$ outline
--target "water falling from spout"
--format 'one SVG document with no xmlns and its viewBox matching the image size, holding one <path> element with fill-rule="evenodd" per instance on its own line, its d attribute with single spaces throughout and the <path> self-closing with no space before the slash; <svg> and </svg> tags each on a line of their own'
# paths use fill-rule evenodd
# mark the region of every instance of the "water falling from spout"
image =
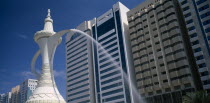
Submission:
<svg viewBox="0 0 210 103">
<path fill-rule="evenodd" d="M 113 64 L 117 66 L 116 68 L 122 70 L 123 72 L 123 78 L 124 78 L 126 83 L 130 86 L 130 88 L 133 93 L 134 98 L 137 100 L 137 103 L 145 103 L 145 100 L 144 102 L 141 96 L 139 92 L 138 94 L 138 89 L 136 88 L 135 83 L 131 82 L 133 81 L 128 80 L 128 75 L 123 70 L 119 64 L 119 63 L 116 62 L 107 50 L 105 50 L 105 48 L 97 41 L 92 37 L 89 35 L 88 34 L 76 29 L 72 29 L 70 30 L 74 33 L 79 33 L 86 36 L 87 38 L 92 40 L 93 43 L 97 45 L 97 49 L 99 46 L 100 50 L 101 48 L 106 57 L 108 57 Z"/>
</svg>

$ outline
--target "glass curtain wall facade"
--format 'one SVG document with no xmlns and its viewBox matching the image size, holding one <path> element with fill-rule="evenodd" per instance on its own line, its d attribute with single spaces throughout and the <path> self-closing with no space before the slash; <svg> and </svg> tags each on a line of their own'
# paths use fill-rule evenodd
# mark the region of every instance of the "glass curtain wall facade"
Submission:
<svg viewBox="0 0 210 103">
<path fill-rule="evenodd" d="M 22 83 L 20 85 L 20 103 L 25 103 L 30 96 L 31 96 L 33 92 L 36 88 L 37 84 L 37 80 L 32 79 L 28 79 L 26 80 Z"/>
<path fill-rule="evenodd" d="M 131 103 L 132 101 L 132 96 L 131 98 L 132 93 L 130 92 L 129 83 L 129 76 L 130 74 L 129 69 L 130 69 L 127 56 L 126 43 L 127 24 L 127 19 L 126 12 L 130 10 L 129 9 L 119 2 L 112 6 L 114 7 L 99 17 L 95 19 L 92 20 L 92 30 L 93 38 L 99 43 L 101 44 L 97 45 L 93 42 L 94 62 L 95 77 L 96 89 L 96 99 L 97 103 Z"/>
<path fill-rule="evenodd" d="M 203 88 L 209 92 L 210 92 L 210 50 L 210 1 L 208 0 L 179 0 L 184 15 L 186 26 L 187 24 L 188 33 L 190 37 L 191 44 L 194 52 L 194 56 L 196 60 L 196 63 L 199 68 L 198 70 L 200 74 L 200 76 L 203 86 Z"/>
<path fill-rule="evenodd" d="M 140 94 L 143 96 L 148 103 L 182 103 L 182 96 L 187 92 L 194 91 L 201 88 L 198 84 L 200 83 L 199 77 L 192 50 L 186 28 L 183 23 L 184 19 L 182 15 L 181 9 L 177 0 L 147 0 L 128 12 L 129 31 L 133 56 L 135 73 L 137 84 L 136 84 Z"/>
</svg>

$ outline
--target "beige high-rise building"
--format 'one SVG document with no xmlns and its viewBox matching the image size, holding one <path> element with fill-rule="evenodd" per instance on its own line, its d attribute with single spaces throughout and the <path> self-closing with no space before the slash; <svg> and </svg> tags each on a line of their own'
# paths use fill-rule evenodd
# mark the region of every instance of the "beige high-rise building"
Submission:
<svg viewBox="0 0 210 103">
<path fill-rule="evenodd" d="M 95 94 L 94 87 L 95 89 L 94 80 L 94 72 L 93 68 L 92 51 L 92 43 L 91 39 L 86 36 L 76 32 L 72 33 L 71 33 L 66 36 L 66 64 L 67 68 L 66 71 L 67 75 L 66 84 L 66 99 L 67 103 L 95 103 Z M 91 22 L 89 21 L 85 21 L 78 26 L 77 25 L 77 29 L 82 31 L 86 33 L 91 36 Z"/>
<path fill-rule="evenodd" d="M 147 0 L 128 12 L 129 31 L 133 56 L 133 61 L 138 90 L 142 97 L 149 103 L 180 103 L 182 100 L 182 96 L 187 92 L 194 91 L 201 88 L 197 68 L 195 60 L 193 57 L 193 54 L 186 28 L 184 21 L 184 19 L 177 0 Z"/>
<path fill-rule="evenodd" d="M 15 86 L 17 87 L 12 88 L 11 93 L 11 103 L 20 103 L 20 85 Z"/>
</svg>

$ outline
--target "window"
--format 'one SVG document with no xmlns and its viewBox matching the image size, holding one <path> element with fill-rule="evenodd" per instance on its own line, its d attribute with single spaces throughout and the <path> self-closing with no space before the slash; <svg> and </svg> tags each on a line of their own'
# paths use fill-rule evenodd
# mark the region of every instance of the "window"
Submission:
<svg viewBox="0 0 210 103">
<path fill-rule="evenodd" d="M 115 23 L 114 18 L 111 18 L 99 26 L 97 28 L 97 33 L 98 37 L 99 37 L 109 31 L 115 28 Z"/>
<path fill-rule="evenodd" d="M 185 14 L 184 17 L 186 18 L 192 15 L 190 14 L 192 13 L 187 13 L 189 14 Z"/>
<path fill-rule="evenodd" d="M 161 28 L 168 25 L 164 24 L 163 24 L 158 27 Z"/>
<path fill-rule="evenodd" d="M 154 38 L 158 37 L 158 34 L 157 34 L 153 36 L 155 37 Z"/>
<path fill-rule="evenodd" d="M 186 24 L 189 24 L 193 22 L 193 20 L 191 19 L 187 21 L 186 20 Z"/>
<path fill-rule="evenodd" d="M 192 38 L 197 37 L 197 33 L 193 33 L 195 34 L 191 34 L 190 37 Z"/>
<path fill-rule="evenodd" d="M 143 22 L 147 21 L 147 19 L 144 19 Z"/>
<path fill-rule="evenodd" d="M 88 75 L 88 73 L 86 73 L 81 75 L 80 75 L 76 77 L 69 80 L 67 81 L 70 82 L 76 80 L 82 77 L 84 77 Z M 77 72 L 77 74 L 78 74 L 78 73 Z M 68 77 L 69 77 L 69 76 L 68 75 Z"/>
<path fill-rule="evenodd" d="M 116 71 L 111 73 L 110 73 L 100 77 L 102 78 L 100 79 L 103 79 L 116 75 L 120 73 L 120 71 Z"/>
<path fill-rule="evenodd" d="M 88 81 L 88 78 L 81 80 L 77 82 L 76 82 L 73 84 L 68 85 L 68 87 L 70 87 L 77 84 L 87 81 Z"/>
<path fill-rule="evenodd" d="M 189 9 L 188 5 L 187 7 L 183 8 L 183 11 L 185 11 Z"/>
<path fill-rule="evenodd" d="M 165 18 L 162 17 L 158 19 L 159 22 Z"/>
<path fill-rule="evenodd" d="M 151 59 L 150 62 L 153 62 L 154 60 L 155 59 Z"/>
<path fill-rule="evenodd" d="M 157 77 L 157 74 L 154 74 L 153 77 Z"/>
<path fill-rule="evenodd" d="M 155 42 L 156 45 L 160 44 L 159 40 L 158 42 Z"/>
<path fill-rule="evenodd" d="M 206 80 L 204 81 L 203 82 L 204 85 L 210 84 L 210 80 Z"/>
<path fill-rule="evenodd" d="M 159 65 L 161 66 L 159 67 L 163 67 L 164 65 L 164 63 L 163 63 Z"/>
<path fill-rule="evenodd" d="M 160 83 L 158 82 L 153 83 L 156 85 L 157 85 Z"/>
<path fill-rule="evenodd" d="M 206 33 L 210 32 L 210 27 L 206 29 L 205 30 Z"/>
<path fill-rule="evenodd" d="M 168 80 L 163 80 L 163 84 L 164 83 L 168 82 Z"/>
<path fill-rule="evenodd" d="M 75 95 L 84 93 L 85 92 L 89 91 L 89 89 L 86 89 L 72 94 L 69 94 L 68 97 Z"/>
<path fill-rule="evenodd" d="M 102 86 L 102 90 L 106 90 L 112 88 L 119 86 L 123 85 L 122 84 L 122 82 L 118 82 L 120 83 L 117 83 L 103 87 Z"/>
<path fill-rule="evenodd" d="M 73 33 L 75 34 L 71 37 L 70 41 L 74 40 L 75 39 L 81 35 L 78 33 Z"/>
<path fill-rule="evenodd" d="M 200 14 L 201 19 L 202 19 L 210 15 L 210 11 L 206 13 L 205 13 L 201 15 Z"/>
<path fill-rule="evenodd" d="M 198 48 L 194 49 L 195 54 L 196 52 L 200 52 L 201 50 L 201 48 Z"/>
<path fill-rule="evenodd" d="M 204 26 L 210 24 L 210 19 L 205 21 L 203 23 Z"/>
<path fill-rule="evenodd" d="M 145 61 L 147 62 L 144 62 L 140 64 L 141 66 L 145 65 L 149 63 L 149 61 Z"/>
<path fill-rule="evenodd" d="M 79 86 L 68 90 L 68 92 L 70 92 L 74 90 L 79 89 L 81 88 L 89 85 L 89 83 L 82 85 Z"/>
<path fill-rule="evenodd" d="M 153 53 L 154 52 L 149 52 L 149 55 L 152 55 Z"/>
<path fill-rule="evenodd" d="M 148 48 L 152 47 L 152 45 L 149 45 Z"/>
<path fill-rule="evenodd" d="M 200 0 L 195 3 L 198 5 L 199 5 L 204 2 L 208 0 Z"/>
<path fill-rule="evenodd" d="M 197 66 L 200 68 L 206 67 L 206 64 L 204 63 L 200 64 Z"/>
<path fill-rule="evenodd" d="M 122 76 L 119 76 L 117 77 L 103 81 L 102 83 L 101 81 L 101 85 L 103 85 L 111 82 L 116 81 L 122 78 L 120 77 Z"/>
<path fill-rule="evenodd" d="M 113 38 L 101 44 L 103 46 L 104 46 L 115 40 L 117 40 L 117 37 L 115 36 L 110 38 Z M 104 38 L 103 37 L 103 39 L 104 39 Z"/>
<path fill-rule="evenodd" d="M 100 65 L 100 68 L 103 68 L 108 66 L 112 64 L 112 62 L 107 62 L 109 63 L 106 63 L 102 65 Z"/>
<path fill-rule="evenodd" d="M 162 74 L 166 74 L 166 71 L 165 71 L 163 72 L 162 73 Z"/>
<path fill-rule="evenodd" d="M 68 78 L 73 76 L 84 71 L 87 71 L 87 68 L 83 68 L 85 69 L 79 70 L 80 71 L 73 73 L 75 74 L 68 75 Z M 76 69 L 73 70 L 75 70 L 79 69 L 78 68 L 78 66 Z M 79 66 L 80 69 L 82 67 L 80 66 Z M 69 73 L 69 72 L 70 71 L 66 72 Z"/>
<path fill-rule="evenodd" d="M 195 27 L 193 26 L 191 27 L 190 28 L 189 26 L 188 31 L 191 31 L 195 29 Z"/>
<path fill-rule="evenodd" d="M 69 102 L 77 100 L 90 96 L 88 93 L 87 95 L 85 95 L 78 97 L 70 99 L 67 101 Z"/>
<path fill-rule="evenodd" d="M 187 0 L 185 0 L 181 2 L 181 5 L 183 5 L 187 3 Z"/>
<path fill-rule="evenodd" d="M 196 45 L 200 43 L 199 42 L 197 39 L 196 41 L 192 42 L 192 45 Z"/>
<path fill-rule="evenodd" d="M 157 52 L 161 51 L 161 49 L 157 49 Z"/>
<path fill-rule="evenodd" d="M 101 71 L 99 72 L 102 74 L 112 70 L 117 68 L 117 65 L 113 65 L 115 66 L 112 66 L 108 68 Z"/>
<path fill-rule="evenodd" d="M 136 31 L 140 31 L 144 29 L 142 28 L 141 28 Z"/>
<path fill-rule="evenodd" d="M 104 41 L 114 36 L 115 35 L 116 35 L 115 31 L 114 33 L 112 33 L 105 37 L 97 41 L 100 42 Z"/>
<path fill-rule="evenodd" d="M 118 96 L 113 96 L 102 100 L 102 103 L 107 102 L 108 102 L 119 99 L 124 98 L 124 95 L 116 95 Z"/>
<path fill-rule="evenodd" d="M 121 88 L 119 89 L 113 90 L 108 92 L 102 93 L 102 96 L 105 96 L 117 93 L 122 92 L 124 90 Z"/>
<path fill-rule="evenodd" d="M 118 44 L 116 43 L 118 42 L 115 42 L 113 43 L 108 46 L 104 48 L 106 50 Z"/>
<path fill-rule="evenodd" d="M 205 76 L 209 75 L 209 72 L 207 71 L 203 72 L 200 73 L 201 76 Z"/>
<path fill-rule="evenodd" d="M 147 38 L 146 41 L 149 41 L 150 39 L 151 38 Z"/>
<path fill-rule="evenodd" d="M 163 57 L 164 56 L 159 56 L 158 59 L 162 59 Z"/>
<path fill-rule="evenodd" d="M 197 56 L 196 59 L 197 60 L 205 59 L 204 58 L 204 56 L 202 54 L 201 56 Z"/>
<path fill-rule="evenodd" d="M 66 46 L 69 47 L 74 44 L 78 41 L 81 40 L 82 40 L 86 37 L 84 36 L 80 36 L 79 39 L 76 40 L 76 41 L 72 42 L 70 41 L 65 44 L 71 43 L 70 44 Z M 74 37 L 73 39 L 75 39 Z M 71 39 L 72 39 L 72 38 L 71 37 Z M 71 48 L 72 48 L 72 47 L 71 46 Z"/>
<path fill-rule="evenodd" d="M 155 24 L 155 21 L 154 21 L 152 22 L 151 23 L 151 24 Z"/>
<path fill-rule="evenodd" d="M 157 29 L 158 28 L 154 28 L 153 31 L 156 31 Z"/>
<path fill-rule="evenodd" d="M 144 28 L 147 28 L 148 26 L 149 25 L 145 25 Z"/>
<path fill-rule="evenodd" d="M 199 8 L 198 11 L 199 9 L 199 13 L 200 12 L 210 7 L 209 6 L 208 4 L 204 6 Z"/>
<path fill-rule="evenodd" d="M 179 77 L 175 77 L 171 78 L 171 81 L 177 80 L 178 78 Z"/>
</svg>

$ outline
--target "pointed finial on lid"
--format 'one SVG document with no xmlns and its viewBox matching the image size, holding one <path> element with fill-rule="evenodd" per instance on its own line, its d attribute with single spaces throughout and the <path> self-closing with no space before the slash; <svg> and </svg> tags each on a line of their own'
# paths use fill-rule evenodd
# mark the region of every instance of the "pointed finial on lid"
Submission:
<svg viewBox="0 0 210 103">
<path fill-rule="evenodd" d="M 54 33 L 53 28 L 53 23 L 52 25 L 53 21 L 51 18 L 50 11 L 50 9 L 48 9 L 48 13 L 46 18 L 45 21 L 44 30 L 49 31 L 53 31 Z"/>
<path fill-rule="evenodd" d="M 48 9 L 48 13 L 47 17 L 51 17 L 50 13 L 50 9 Z"/>
</svg>

